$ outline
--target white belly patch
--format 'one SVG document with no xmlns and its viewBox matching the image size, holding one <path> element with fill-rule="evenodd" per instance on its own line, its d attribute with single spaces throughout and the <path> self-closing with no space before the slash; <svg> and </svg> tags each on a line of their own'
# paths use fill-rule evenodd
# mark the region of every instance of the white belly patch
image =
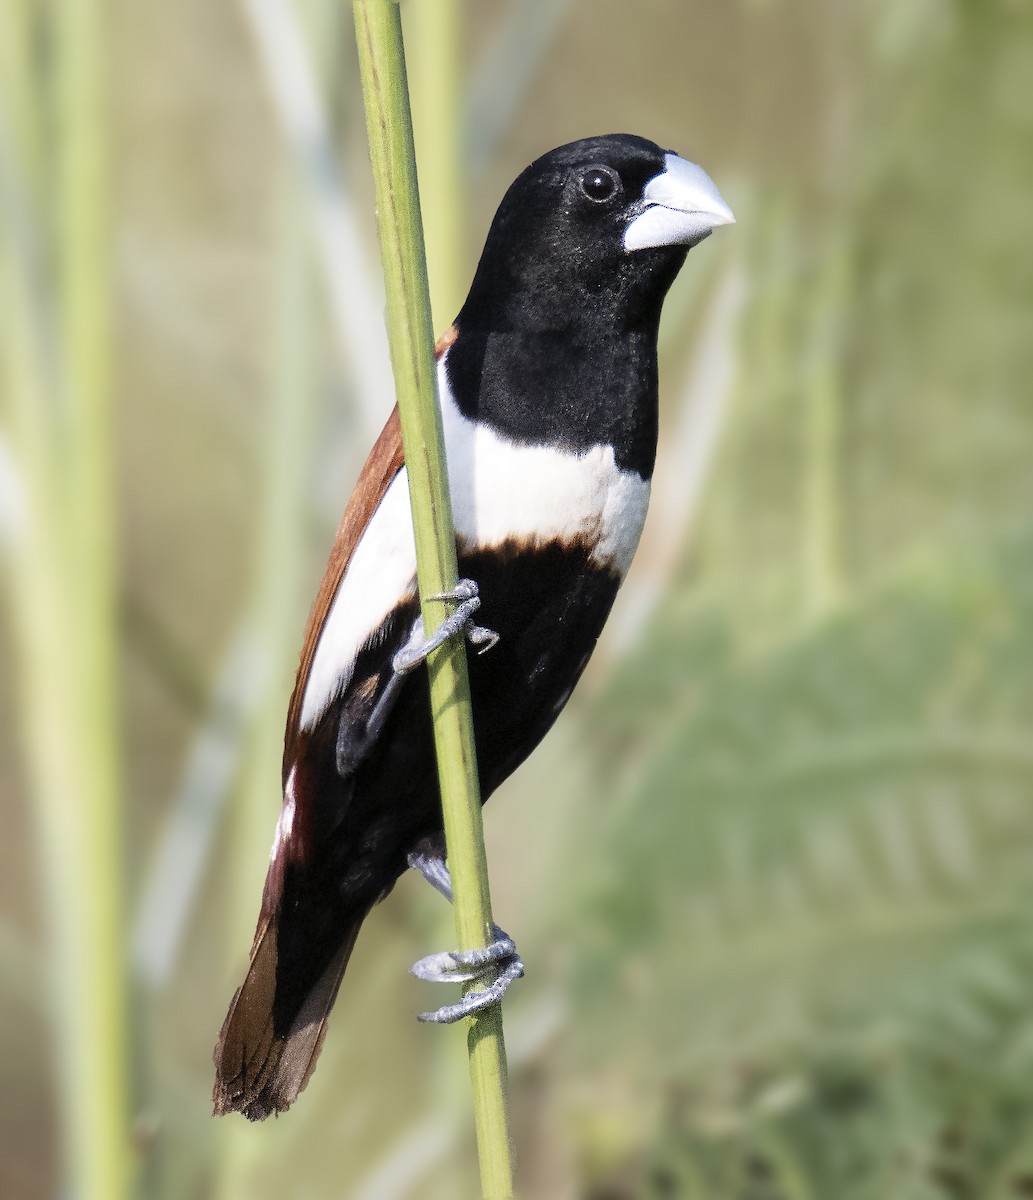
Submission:
<svg viewBox="0 0 1033 1200">
<path fill-rule="evenodd" d="M 635 472 L 618 469 L 610 446 L 596 446 L 584 453 L 516 444 L 463 416 L 451 395 L 442 356 L 438 373 L 455 529 L 459 540 L 486 549 L 511 539 L 540 544 L 555 542 L 591 547 L 591 562 L 623 579 L 629 567 L 643 528 L 651 485 Z M 392 609 L 415 594 L 415 557 L 406 472 L 403 468 L 389 487 L 354 552 L 327 615 L 306 684 L 300 720 L 301 729 L 310 729 L 349 681 L 357 653 Z"/>
</svg>

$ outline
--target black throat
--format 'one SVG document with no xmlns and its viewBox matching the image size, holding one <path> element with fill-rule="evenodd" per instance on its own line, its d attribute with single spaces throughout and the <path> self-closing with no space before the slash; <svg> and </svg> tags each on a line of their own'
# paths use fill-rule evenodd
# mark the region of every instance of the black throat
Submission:
<svg viewBox="0 0 1033 1200">
<path fill-rule="evenodd" d="M 657 338 L 662 301 L 686 258 L 689 242 L 627 244 L 629 231 L 656 199 L 645 195 L 650 184 L 668 171 L 670 155 L 645 139 L 620 134 L 580 140 L 547 153 L 530 165 L 506 192 L 493 221 L 466 301 L 456 321 L 456 335 L 446 362 L 448 381 L 461 412 L 514 441 L 578 452 L 596 445 L 611 445 L 619 467 L 651 478 L 657 442 Z"/>
<path fill-rule="evenodd" d="M 556 229 L 532 204 L 506 205 L 497 214 L 468 297 L 456 321 L 456 338 L 445 363 L 454 399 L 465 416 L 483 422 L 513 441 L 579 452 L 599 444 L 612 446 L 618 467 L 651 478 L 657 445 L 657 339 L 662 302 L 686 256 L 685 247 L 666 247 L 629 253 L 622 248 L 623 224 L 601 232 L 578 227 Z"/>
<path fill-rule="evenodd" d="M 598 444 L 612 445 L 619 469 L 636 471 L 644 480 L 651 477 L 656 453 L 658 416 L 656 330 L 594 330 L 590 327 L 560 331 L 541 331 L 465 329 L 461 316 L 456 340 L 446 358 L 447 377 L 455 402 L 466 417 L 483 422 L 504 437 L 520 443 L 550 446 L 581 453 Z"/>
</svg>

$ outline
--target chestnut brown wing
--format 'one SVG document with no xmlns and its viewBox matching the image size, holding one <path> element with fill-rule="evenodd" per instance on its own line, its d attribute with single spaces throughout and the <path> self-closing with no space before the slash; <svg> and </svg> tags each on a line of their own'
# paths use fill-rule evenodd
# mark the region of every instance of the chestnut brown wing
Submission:
<svg viewBox="0 0 1033 1200">
<path fill-rule="evenodd" d="M 282 783 L 284 787 L 296 755 L 300 713 L 311 666 L 329 611 L 349 562 L 366 528 L 392 481 L 404 464 L 399 415 L 396 405 L 368 457 L 349 500 L 335 538 L 328 564 L 308 617 L 295 684 L 287 714 L 282 772 Z"/>
</svg>

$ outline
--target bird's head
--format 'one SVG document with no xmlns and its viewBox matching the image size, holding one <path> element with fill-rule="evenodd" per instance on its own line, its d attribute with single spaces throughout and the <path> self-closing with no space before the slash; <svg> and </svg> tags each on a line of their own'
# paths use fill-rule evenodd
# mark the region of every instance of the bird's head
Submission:
<svg viewBox="0 0 1033 1200">
<path fill-rule="evenodd" d="M 575 321 L 628 327 L 658 321 L 660 305 L 687 252 L 718 226 L 734 222 L 734 216 L 703 169 L 643 138 L 622 133 L 583 139 L 554 149 L 531 164 L 509 188 L 494 219 L 468 300 L 458 323 L 463 327 L 560 329 Z"/>
</svg>

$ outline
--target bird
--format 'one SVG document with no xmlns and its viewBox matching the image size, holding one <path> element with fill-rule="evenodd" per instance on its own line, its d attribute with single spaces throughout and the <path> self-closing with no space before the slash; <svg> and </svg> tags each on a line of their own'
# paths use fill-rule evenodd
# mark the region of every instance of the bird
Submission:
<svg viewBox="0 0 1033 1200">
<path fill-rule="evenodd" d="M 466 301 L 436 348 L 436 370 L 460 576 L 453 615 L 427 639 L 422 634 L 406 470 L 396 407 L 372 449 L 348 503 L 308 620 L 285 731 L 280 808 L 247 975 L 231 1001 L 215 1050 L 214 1110 L 260 1120 L 288 1109 L 312 1075 L 346 965 L 366 916 L 411 866 L 450 898 L 424 658 L 446 636 L 468 636 L 480 652 L 469 657 L 469 672 L 480 789 L 484 800 L 522 763 L 554 724 L 590 658 L 635 552 L 645 519 L 658 438 L 658 328 L 663 301 L 692 247 L 735 218 L 704 169 L 636 134 L 610 134 L 573 141 L 539 156 L 508 188 L 493 219 Z M 424 1018 L 450 1022 L 495 1001 L 524 968 L 512 940 L 499 929 L 487 950 L 431 955 L 412 969 L 427 979 L 481 980 L 486 986 Z"/>
</svg>

